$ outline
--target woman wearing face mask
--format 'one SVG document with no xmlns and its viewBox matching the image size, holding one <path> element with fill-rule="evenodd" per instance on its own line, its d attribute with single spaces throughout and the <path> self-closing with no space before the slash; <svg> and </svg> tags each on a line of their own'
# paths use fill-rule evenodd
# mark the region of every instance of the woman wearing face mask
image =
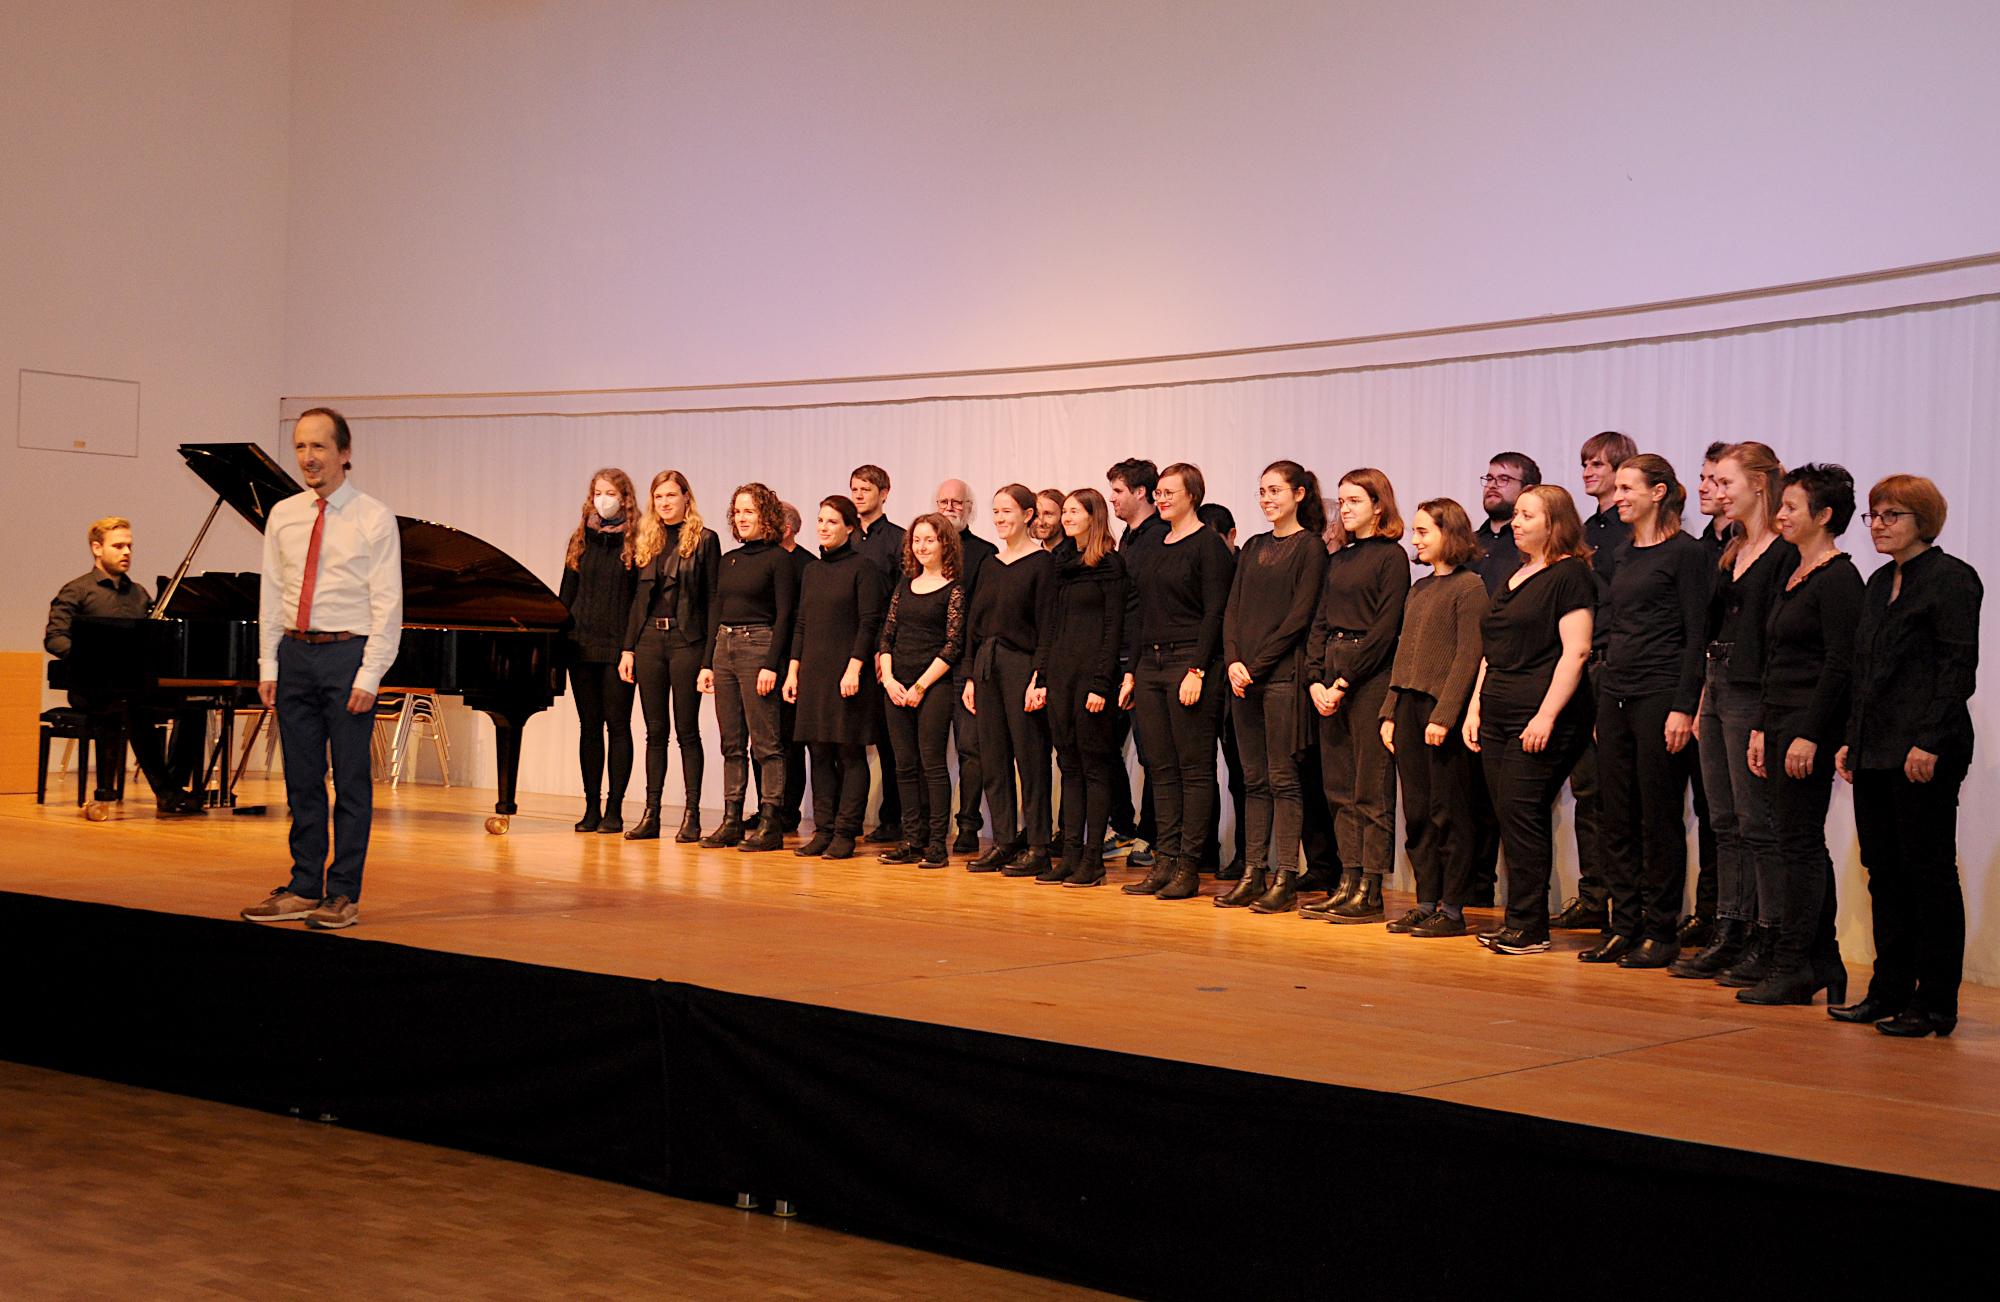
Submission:
<svg viewBox="0 0 2000 1302">
<path fill-rule="evenodd" d="M 1249 907 L 1260 913 L 1281 913 L 1294 908 L 1304 808 L 1296 756 L 1314 741 L 1311 707 L 1305 693 L 1305 649 L 1327 564 L 1324 502 L 1316 475 L 1289 460 L 1272 463 L 1259 478 L 1259 505 L 1272 530 L 1247 540 L 1238 558 L 1223 628 L 1223 654 L 1244 777 L 1245 862 L 1241 881 L 1215 901 L 1218 907 Z"/>
<path fill-rule="evenodd" d="M 977 722 L 983 786 L 994 829 L 993 847 L 969 863 L 971 872 L 1001 871 L 1008 876 L 1039 876 L 1051 868 L 1050 746 L 1044 710 L 1047 693 L 1035 667 L 1049 621 L 1049 605 L 1054 593 L 1054 563 L 1029 532 L 1035 519 L 1036 496 L 1023 485 L 1012 483 L 995 494 L 991 511 L 1000 551 L 983 562 L 970 610 L 968 651 L 973 663 L 963 690 L 964 703 Z M 1016 801 L 1016 770 L 1019 774 L 1019 808 Z"/>
<path fill-rule="evenodd" d="M 1413 518 L 1412 540 L 1417 562 L 1431 565 L 1432 573 L 1413 584 L 1404 604 L 1403 623 L 1379 724 L 1382 743 L 1392 752 L 1400 781 L 1408 853 L 1416 883 L 1417 906 L 1386 926 L 1389 931 L 1425 939 L 1466 935 L 1463 907 L 1472 901 L 1475 844 L 1473 756 L 1460 731 L 1481 660 L 1480 622 L 1490 602 L 1482 577 L 1468 566 L 1481 555 L 1466 511 L 1451 498 L 1423 502 Z"/>
<path fill-rule="evenodd" d="M 1855 641 L 1853 703 L 1836 768 L 1854 787 L 1854 816 L 1862 861 L 1868 872 L 1877 956 L 1867 994 L 1859 1004 L 1828 1010 L 1838 1021 L 1874 1022 L 1880 1032 L 1897 1037 L 1948 1036 L 1955 1028 L 1965 932 L 1964 900 L 1958 877 L 1956 830 L 1959 788 L 1968 770 L 1975 739 L 1967 703 L 1974 690 L 1983 585 L 1973 568 L 1934 545 L 1946 522 L 1947 502 L 1929 478 L 1893 474 L 1870 489 L 1868 523 L 1875 550 L 1891 559 L 1869 577 Z"/>
<path fill-rule="evenodd" d="M 624 471 L 609 467 L 594 474 L 581 521 L 568 542 L 559 596 L 575 621 L 567 634 L 570 645 L 570 682 L 581 725 L 579 756 L 587 806 L 576 832 L 623 832 L 622 805 L 633 761 L 631 718 L 634 688 L 619 674 L 619 662 L 638 578 L 635 560 L 637 509 L 634 487 Z M 606 774 L 607 748 L 610 784 L 599 793 Z"/>
<path fill-rule="evenodd" d="M 870 667 L 885 611 L 886 596 L 880 571 L 852 546 L 860 520 L 852 500 L 836 494 L 821 501 L 816 524 L 821 563 L 806 566 L 802 574 L 783 700 L 798 706 L 793 739 L 809 748 L 812 770 L 814 836 L 793 852 L 801 857 L 851 858 L 862 829 L 869 783 L 866 749 L 873 739 L 879 687 Z"/>
<path fill-rule="evenodd" d="M 1564 784 L 1590 739 L 1594 703 L 1580 688 L 1592 650 L 1592 623 L 1597 591 L 1580 518 L 1566 489 L 1542 484 L 1523 490 L 1516 502 L 1512 531 L 1523 562 L 1497 589 L 1481 622 L 1482 663 L 1462 732 L 1467 746 L 1479 754 L 1500 827 L 1507 871 L 1507 910 L 1502 929 L 1479 938 L 1494 952 L 1513 955 L 1543 952 L 1550 948 L 1547 896 L 1553 861 L 1552 810 Z"/>
<path fill-rule="evenodd" d="M 1063 538 L 1052 555 L 1056 583 L 1047 636 L 1042 637 L 1035 667 L 1046 687 L 1049 724 L 1062 774 L 1062 860 L 1036 881 L 1080 888 L 1098 886 L 1104 881 L 1104 836 L 1111 809 L 1113 782 L 1126 780 L 1111 705 L 1119 690 L 1118 666 L 1126 607 L 1127 573 L 1111 533 L 1108 505 L 1096 489 L 1082 488 L 1065 499 L 1060 521 Z"/>
<path fill-rule="evenodd" d="M 716 533 L 705 528 L 687 479 L 676 469 L 655 475 L 639 522 L 634 559 L 640 568 L 617 672 L 624 683 L 636 683 L 646 724 L 646 811 L 639 823 L 625 834 L 628 839 L 657 839 L 660 834 L 659 814 L 670 746 L 678 735 L 686 811 L 675 841 L 688 844 L 701 838 L 700 806 L 705 755 L 700 733 L 698 680 L 714 636 L 710 605 L 717 584 L 721 553 Z"/>
<path fill-rule="evenodd" d="M 1699 756 L 1717 849 L 1717 923 L 1711 941 L 1699 954 L 1685 954 L 1668 969 L 1676 977 L 1720 980 L 1731 986 L 1756 985 L 1774 944 L 1781 911 L 1776 825 L 1768 786 L 1747 767 L 1749 736 L 1761 707 L 1765 632 L 1771 605 L 1783 577 L 1797 569 L 1797 550 L 1778 536 L 1774 526 L 1785 472 L 1772 450 L 1762 443 L 1746 442 L 1724 448 L 1716 462 L 1710 489 L 1711 501 L 1733 528 L 1715 573 L 1704 633 L 1707 643 L 1704 690 L 1696 727 Z"/>
<path fill-rule="evenodd" d="M 952 717 L 952 692 L 934 690 L 964 655 L 966 615 L 964 589 L 960 576 L 963 557 L 957 528 L 942 513 L 919 515 L 906 533 L 903 551 L 903 578 L 892 594 L 877 645 L 877 669 L 888 700 L 887 725 L 892 729 L 904 817 L 903 842 L 879 859 L 890 864 L 916 863 L 923 868 L 942 868 L 949 862 L 948 837 L 952 814 L 947 748 Z"/>
<path fill-rule="evenodd" d="M 1627 458 L 1613 473 L 1612 503 L 1629 532 L 1618 547 L 1604 610 L 1606 628 L 1604 660 L 1598 679 L 1595 725 L 1610 902 L 1609 925 L 1601 943 L 1578 954 L 1581 961 L 1633 968 L 1664 968 L 1679 957 L 1678 931 L 1686 874 L 1686 806 L 1693 720 L 1699 707 L 1705 657 L 1704 626 L 1710 586 L 1708 553 L 1680 524 L 1687 495 L 1669 462 L 1655 454 Z"/>
<path fill-rule="evenodd" d="M 1845 1002 L 1846 975 L 1835 932 L 1834 870 L 1824 834 L 1835 768 L 1829 759 L 1844 732 L 1851 703 L 1854 630 L 1862 614 L 1864 584 L 1855 565 L 1835 544 L 1855 511 L 1854 483 L 1846 469 L 1833 465 L 1805 465 L 1787 475 L 1777 519 L 1778 530 L 1800 555 L 1797 567 L 1784 578 L 1768 616 L 1761 718 L 1749 741 L 1748 765 L 1769 782 L 1784 877 L 1784 920 L 1770 966 L 1759 984 L 1738 991 L 1738 1001 L 1755 1004 L 1809 1004 L 1818 990 L 1827 989 L 1829 1006 Z"/>
<path fill-rule="evenodd" d="M 1060 519 L 1066 496 L 1060 489 L 1049 488 L 1037 493 L 1035 515 L 1031 533 L 1044 550 L 1054 551 L 1064 537 Z"/>
<path fill-rule="evenodd" d="M 1199 895 L 1199 857 L 1217 796 L 1216 757 L 1225 685 L 1220 661 L 1222 626 L 1235 560 L 1225 541 L 1198 518 L 1206 487 L 1198 467 L 1178 462 L 1161 471 L 1154 492 L 1155 506 L 1168 531 L 1153 543 L 1128 553 L 1139 621 L 1133 669 L 1126 678 L 1154 792 L 1157 839 L 1153 869 L 1145 879 L 1122 887 L 1124 892 L 1174 901 Z"/>
<path fill-rule="evenodd" d="M 1334 541 L 1307 650 L 1307 688 L 1318 715 L 1319 747 L 1326 799 L 1334 815 L 1336 839 L 1343 868 L 1341 878 L 1324 902 L 1302 908 L 1304 916 L 1354 924 L 1383 920 L 1382 880 L 1394 867 L 1396 771 L 1378 729 L 1410 581 L 1409 557 L 1397 543 L 1404 529 L 1389 479 L 1379 470 L 1365 467 L 1342 476 L 1335 499 Z"/>
</svg>

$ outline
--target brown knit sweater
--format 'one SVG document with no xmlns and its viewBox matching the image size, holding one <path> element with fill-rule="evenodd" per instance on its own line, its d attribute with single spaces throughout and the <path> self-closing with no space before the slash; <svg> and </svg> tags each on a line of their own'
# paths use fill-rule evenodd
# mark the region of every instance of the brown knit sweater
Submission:
<svg viewBox="0 0 2000 1302">
<path fill-rule="evenodd" d="M 1431 575 L 1418 580 L 1410 589 L 1404 607 L 1402 630 L 1391 673 L 1391 685 L 1379 714 L 1382 719 L 1393 719 L 1400 690 L 1423 692 L 1437 701 L 1429 721 L 1448 727 L 1458 726 L 1477 678 L 1482 652 L 1480 621 L 1491 600 L 1479 575 L 1466 567 L 1444 576 Z"/>
</svg>

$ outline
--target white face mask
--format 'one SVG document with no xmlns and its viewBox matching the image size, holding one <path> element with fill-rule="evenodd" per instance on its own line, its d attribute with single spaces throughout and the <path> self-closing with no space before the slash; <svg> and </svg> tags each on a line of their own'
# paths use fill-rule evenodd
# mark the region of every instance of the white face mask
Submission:
<svg viewBox="0 0 2000 1302">
<path fill-rule="evenodd" d="M 595 508 L 602 520 L 610 521 L 618 518 L 621 512 L 622 501 L 620 497 L 616 495 L 599 494 L 595 496 L 593 500 Z"/>
</svg>

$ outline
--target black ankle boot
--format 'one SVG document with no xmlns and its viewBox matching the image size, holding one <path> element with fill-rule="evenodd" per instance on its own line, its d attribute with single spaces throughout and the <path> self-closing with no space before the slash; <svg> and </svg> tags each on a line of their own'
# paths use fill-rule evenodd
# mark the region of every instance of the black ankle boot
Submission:
<svg viewBox="0 0 2000 1302">
<path fill-rule="evenodd" d="M 1051 858 L 1047 847 L 1034 847 L 1019 851 L 1000 871 L 1005 877 L 1040 877 L 1050 869 Z"/>
<path fill-rule="evenodd" d="M 1778 934 L 1777 928 L 1760 922 L 1755 925 L 1753 938 L 1739 961 L 1715 977 L 1718 985 L 1735 988 L 1748 988 L 1756 986 L 1772 968 Z"/>
<path fill-rule="evenodd" d="M 1300 907 L 1301 916 L 1323 919 L 1332 918 L 1334 910 L 1361 890 L 1363 873 L 1358 869 L 1344 869 L 1324 900 Z"/>
<path fill-rule="evenodd" d="M 1810 965 L 1796 968 L 1769 971 L 1755 986 L 1739 989 L 1735 998 L 1740 1002 L 1758 1005 L 1810 1005 L 1823 985 Z"/>
<path fill-rule="evenodd" d="M 1092 853 L 1086 852 L 1081 858 L 1079 866 L 1061 884 L 1066 888 L 1083 888 L 1101 886 L 1105 879 L 1105 864 L 1101 853 Z"/>
<path fill-rule="evenodd" d="M 813 838 L 796 848 L 793 853 L 799 857 L 815 857 L 823 855 L 832 845 L 834 838 L 833 833 L 826 831 L 817 831 Z"/>
<path fill-rule="evenodd" d="M 853 858 L 856 851 L 856 841 L 854 837 L 835 834 L 829 846 L 823 853 L 823 857 L 832 860 L 844 860 Z"/>
<path fill-rule="evenodd" d="M 1039 884 L 1060 884 L 1065 882 L 1082 869 L 1083 857 L 1079 850 L 1048 862 L 1043 871 L 1036 876 L 1035 881 Z"/>
<path fill-rule="evenodd" d="M 781 821 L 776 806 L 761 809 L 756 833 L 743 839 L 738 847 L 740 852 L 751 853 L 774 851 L 782 848 L 784 835 Z"/>
<path fill-rule="evenodd" d="M 1154 898 L 1161 900 L 1178 900 L 1196 897 L 1200 891 L 1200 874 L 1197 860 L 1190 857 L 1175 857 L 1173 861 L 1173 870 L 1167 882 L 1154 893 Z"/>
<path fill-rule="evenodd" d="M 1671 976 L 1695 979 L 1713 979 L 1740 961 L 1751 938 L 1751 925 L 1744 920 L 1725 917 L 1717 920 L 1714 932 L 1707 946 L 1697 953 L 1686 953 L 1668 969 Z"/>
<path fill-rule="evenodd" d="M 1382 873 L 1363 873 L 1360 889 L 1331 911 L 1331 920 L 1340 923 L 1362 923 L 1383 921 L 1384 907 L 1381 888 Z"/>
<path fill-rule="evenodd" d="M 685 810 L 683 822 L 674 838 L 676 842 L 685 844 L 698 842 L 701 838 L 701 820 L 698 802 L 691 796 Z"/>
<path fill-rule="evenodd" d="M 732 847 L 742 842 L 745 833 L 741 816 L 742 804 L 738 802 L 726 802 L 723 822 L 714 832 L 702 838 L 699 844 L 704 848 L 719 848 Z"/>
<path fill-rule="evenodd" d="M 1003 844 L 996 841 L 988 850 L 972 859 L 967 865 L 967 871 L 977 873 L 996 872 L 1012 862 L 1022 847 L 1012 844 Z"/>
<path fill-rule="evenodd" d="M 607 807 L 600 819 L 597 831 L 602 834 L 613 834 L 622 833 L 625 826 L 622 817 L 622 805 L 612 804 Z"/>
<path fill-rule="evenodd" d="M 582 818 L 574 825 L 574 830 L 578 833 L 589 833 L 597 831 L 602 818 L 598 799 L 592 798 L 587 801 L 585 811 Z"/>
<path fill-rule="evenodd" d="M 1267 885 L 1267 872 L 1262 866 L 1247 867 L 1233 889 L 1215 898 L 1216 908 L 1237 908 L 1248 907 L 1265 892 Z"/>
<path fill-rule="evenodd" d="M 1165 855 L 1156 855 L 1147 876 L 1139 882 L 1130 883 L 1120 888 L 1123 893 L 1134 895 L 1153 895 L 1165 886 L 1171 878 L 1174 864 L 1174 857 Z"/>
<path fill-rule="evenodd" d="M 1297 906 L 1297 874 L 1295 870 L 1283 869 L 1272 874 L 1266 891 L 1249 906 L 1253 912 L 1264 914 L 1276 914 L 1290 911 Z"/>
<path fill-rule="evenodd" d="M 648 805 L 639 821 L 623 834 L 625 839 L 639 840 L 658 839 L 660 834 L 659 807 L 655 805 Z"/>
</svg>

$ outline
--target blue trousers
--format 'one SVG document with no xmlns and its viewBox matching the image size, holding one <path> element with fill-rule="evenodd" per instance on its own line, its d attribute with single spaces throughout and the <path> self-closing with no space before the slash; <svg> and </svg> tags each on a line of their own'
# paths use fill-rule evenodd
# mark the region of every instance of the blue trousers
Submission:
<svg viewBox="0 0 2000 1302">
<path fill-rule="evenodd" d="M 340 895 L 358 903 L 372 817 L 372 778 L 370 748 L 374 725 L 373 711 L 349 714 L 347 705 L 367 638 L 310 645 L 286 637 L 279 642 L 276 710 L 292 824 L 289 845 L 293 860 L 291 892 L 310 900 Z M 329 805 L 324 791 L 330 755 L 335 789 L 332 813 L 334 857 L 328 865 Z"/>
</svg>

